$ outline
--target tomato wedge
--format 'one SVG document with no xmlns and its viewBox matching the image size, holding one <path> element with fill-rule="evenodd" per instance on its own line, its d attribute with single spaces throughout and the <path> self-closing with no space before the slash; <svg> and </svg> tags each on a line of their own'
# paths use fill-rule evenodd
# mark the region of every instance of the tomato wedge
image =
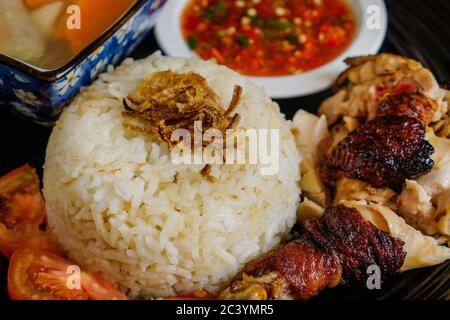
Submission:
<svg viewBox="0 0 450 320">
<path fill-rule="evenodd" d="M 6 257 L 10 257 L 15 249 L 22 248 L 28 248 L 57 253 L 61 253 L 61 248 L 55 239 L 47 232 L 43 230 L 45 226 L 46 219 L 46 215 L 44 203 L 39 187 L 39 178 L 33 169 L 29 166 L 25 165 L 0 178 L 0 253 Z"/>
<path fill-rule="evenodd" d="M 83 289 L 87 291 L 90 300 L 128 300 L 128 298 L 122 293 L 113 287 L 113 285 L 99 274 L 97 273 L 86 272 L 82 272 L 81 281 L 81 285 Z"/>
<path fill-rule="evenodd" d="M 31 249 L 20 249 L 15 251 L 11 258 L 8 273 L 8 291 L 11 299 L 16 300 L 127 300 L 127 297 L 122 293 L 114 288 L 112 284 L 107 281 L 100 275 L 81 270 L 77 266 L 72 264 L 68 261 L 54 254 L 30 250 Z"/>
</svg>

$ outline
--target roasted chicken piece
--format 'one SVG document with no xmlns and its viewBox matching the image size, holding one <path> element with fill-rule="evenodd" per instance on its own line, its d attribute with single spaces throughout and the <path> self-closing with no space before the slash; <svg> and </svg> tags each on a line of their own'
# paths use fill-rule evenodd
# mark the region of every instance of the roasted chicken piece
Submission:
<svg viewBox="0 0 450 320">
<path fill-rule="evenodd" d="M 365 120 L 374 118 L 380 102 L 385 94 L 407 91 L 413 91 L 433 101 L 434 111 L 430 116 L 433 123 L 440 120 L 448 113 L 448 104 L 445 98 L 448 91 L 440 87 L 432 73 L 417 61 L 396 55 L 390 54 L 381 54 L 374 56 L 368 56 L 348 58 L 345 62 L 350 66 L 337 80 L 334 88 L 336 93 L 322 103 L 319 112 L 327 116 L 328 123 L 332 125 L 344 116 Z"/>
<path fill-rule="evenodd" d="M 442 263 L 450 258 L 450 248 L 439 243 L 434 237 L 427 236 L 407 223 L 403 218 L 386 206 L 381 205 L 364 201 L 345 201 L 340 203 L 347 207 L 356 209 L 366 221 L 369 221 L 379 229 L 404 242 L 403 248 L 406 253 L 406 258 L 401 268 L 400 272 L 424 267 L 433 266 Z"/>
<path fill-rule="evenodd" d="M 290 285 L 286 278 L 281 273 L 274 271 L 261 276 L 253 277 L 243 273 L 241 281 L 236 281 L 223 291 L 217 299 L 221 300 L 295 300 L 296 298 Z"/>
<path fill-rule="evenodd" d="M 294 135 L 299 153 L 302 159 L 301 166 L 301 176 L 300 185 L 304 196 L 322 208 L 328 206 L 329 202 L 329 196 L 323 183 L 320 178 L 319 170 L 319 149 L 318 147 L 322 140 L 327 139 L 329 135 L 328 126 L 325 116 L 319 117 L 303 110 L 299 110 L 293 119 L 292 132 Z"/>
<path fill-rule="evenodd" d="M 331 248 L 337 256 L 342 268 L 342 276 L 341 283 L 346 284 L 365 284 L 367 277 L 367 267 L 376 265 L 381 268 L 382 277 L 387 277 L 393 275 L 400 269 L 403 264 L 406 254 L 403 250 L 403 241 L 393 237 L 387 233 L 378 229 L 373 225 L 364 219 L 356 209 L 346 207 L 337 203 L 328 208 L 322 219 L 311 219 L 304 224 L 304 232 L 310 236 L 322 249 Z"/>
<path fill-rule="evenodd" d="M 396 201 L 397 194 L 392 189 L 388 188 L 375 188 L 366 183 L 362 181 L 344 177 L 336 181 L 336 185 L 334 199 L 335 202 L 348 201 L 366 201 L 386 206 L 394 210 L 397 210 Z"/>
<path fill-rule="evenodd" d="M 392 187 L 397 187 L 402 185 L 406 179 L 419 176 L 430 171 L 433 166 L 433 161 L 430 157 L 434 151 L 432 145 L 425 139 L 425 128 L 419 120 L 404 116 L 399 117 L 389 116 L 383 116 L 370 121 L 352 132 L 332 150 L 330 157 L 325 162 L 322 174 L 326 183 L 333 186 L 339 178 L 346 176 L 366 182 L 375 188 Z"/>
<path fill-rule="evenodd" d="M 407 180 L 402 191 L 397 199 L 399 209 L 398 213 L 402 215 L 407 222 L 419 230 L 428 235 L 446 235 L 450 240 L 450 203 L 448 195 L 450 194 L 450 139 L 436 136 L 433 131 L 429 129 L 426 136 L 428 141 L 433 145 L 435 151 L 432 157 L 434 164 L 433 168 L 430 173 L 422 176 L 415 180 Z"/>
<path fill-rule="evenodd" d="M 300 300 L 305 300 L 317 295 L 324 289 L 328 287 L 335 287 L 341 282 L 342 276 L 342 271 L 339 259 L 337 254 L 333 249 L 316 242 L 311 233 L 307 232 L 300 239 L 291 242 L 260 258 L 249 263 L 244 269 L 245 274 L 255 278 L 259 278 L 273 271 L 277 272 L 283 276 L 289 284 L 295 297 Z M 308 223 L 318 220 L 312 219 Z M 269 298 L 274 296 L 269 294 Z"/>
<path fill-rule="evenodd" d="M 375 113 L 375 117 L 384 116 L 408 116 L 417 119 L 425 125 L 428 125 L 433 118 L 435 110 L 437 109 L 435 102 L 421 93 L 408 91 L 403 91 L 403 92 L 392 94 L 385 94 L 382 98 Z"/>
<path fill-rule="evenodd" d="M 330 134 L 317 145 L 319 158 L 321 163 L 324 163 L 338 143 L 345 139 L 349 133 L 360 127 L 360 124 L 358 120 L 345 116 L 344 116 L 341 121 L 337 123 L 331 127 Z"/>
<path fill-rule="evenodd" d="M 405 116 L 417 119 L 425 126 L 429 124 L 434 114 L 436 107 L 436 103 L 417 91 L 414 87 L 405 84 L 400 86 L 393 92 L 385 93 L 376 107 L 367 118 L 363 119 L 362 123 L 357 119 L 346 116 L 342 116 L 342 120 L 331 126 L 330 130 L 330 134 L 320 141 L 318 152 L 320 159 L 323 161 L 330 156 L 331 152 L 337 144 L 343 140 L 349 133 L 361 126 L 365 121 L 369 121 L 382 116 L 391 117 Z"/>
<path fill-rule="evenodd" d="M 373 225 L 365 220 L 356 209 L 335 204 L 328 208 L 322 217 L 308 220 L 302 225 L 300 238 L 273 250 L 266 255 L 248 263 L 243 270 L 243 276 L 222 292 L 219 298 L 228 299 L 258 298 L 279 299 L 280 296 L 305 300 L 315 296 L 324 289 L 334 287 L 340 284 L 363 284 L 368 278 L 367 270 L 369 266 L 376 265 L 380 268 L 382 277 L 387 277 L 397 272 L 403 264 L 406 255 L 403 249 L 403 242 L 378 229 Z M 257 294 L 251 295 L 249 288 L 257 289 Z M 273 281 L 266 281 L 269 274 Z"/>
</svg>

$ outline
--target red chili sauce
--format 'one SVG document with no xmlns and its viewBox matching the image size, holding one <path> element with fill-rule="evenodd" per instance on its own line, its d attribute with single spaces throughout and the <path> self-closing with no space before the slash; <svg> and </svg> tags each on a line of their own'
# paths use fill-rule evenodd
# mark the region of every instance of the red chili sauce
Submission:
<svg viewBox="0 0 450 320">
<path fill-rule="evenodd" d="M 300 73 L 320 67 L 337 57 L 348 47 L 352 40 L 355 32 L 355 18 L 351 9 L 344 0 L 190 0 L 183 12 L 181 24 L 184 36 L 190 48 L 204 59 L 214 58 L 218 63 L 223 64 L 245 75 L 258 76 L 279 76 Z"/>
</svg>

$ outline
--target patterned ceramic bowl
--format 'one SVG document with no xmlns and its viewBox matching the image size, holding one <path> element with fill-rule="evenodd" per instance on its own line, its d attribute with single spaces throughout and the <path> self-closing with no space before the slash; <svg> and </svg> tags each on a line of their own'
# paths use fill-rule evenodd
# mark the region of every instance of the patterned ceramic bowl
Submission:
<svg viewBox="0 0 450 320">
<path fill-rule="evenodd" d="M 76 56 L 64 66 L 56 70 L 44 71 L 0 54 L 0 102 L 12 108 L 14 112 L 26 117 L 41 125 L 52 125 L 64 107 L 81 87 L 89 84 L 110 65 L 118 65 L 140 43 L 153 26 L 159 9 L 165 4 L 166 0 L 138 0 L 129 11 L 108 30 L 94 42 Z"/>
</svg>

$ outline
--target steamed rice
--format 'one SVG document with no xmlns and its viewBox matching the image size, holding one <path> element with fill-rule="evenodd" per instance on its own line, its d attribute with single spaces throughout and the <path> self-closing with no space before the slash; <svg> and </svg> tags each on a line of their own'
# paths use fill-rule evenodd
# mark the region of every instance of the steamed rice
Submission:
<svg viewBox="0 0 450 320">
<path fill-rule="evenodd" d="M 247 261 L 267 251 L 278 243 L 294 224 L 299 196 L 299 158 L 289 126 L 282 116 L 277 105 L 270 100 L 263 90 L 227 68 L 203 61 L 164 57 L 158 53 L 139 61 L 127 60 L 115 70 L 111 69 L 92 85 L 77 96 L 61 117 L 53 131 L 48 146 L 44 171 L 44 193 L 47 205 L 49 225 L 74 261 L 94 271 L 100 271 L 127 291 L 130 297 L 159 297 L 202 288 L 215 292 L 230 281 Z M 218 180 L 212 184 L 198 173 L 204 165 L 176 165 L 171 162 L 167 145 L 155 143 L 139 135 L 130 136 L 122 127 L 122 99 L 135 92 L 140 81 L 152 73 L 170 69 L 177 72 L 194 71 L 204 76 L 225 105 L 229 104 L 235 83 L 245 88 L 237 112 L 241 114 L 240 128 L 280 128 L 280 168 L 277 175 L 267 176 L 260 175 L 260 165 L 213 165 L 211 174 Z"/>
</svg>

